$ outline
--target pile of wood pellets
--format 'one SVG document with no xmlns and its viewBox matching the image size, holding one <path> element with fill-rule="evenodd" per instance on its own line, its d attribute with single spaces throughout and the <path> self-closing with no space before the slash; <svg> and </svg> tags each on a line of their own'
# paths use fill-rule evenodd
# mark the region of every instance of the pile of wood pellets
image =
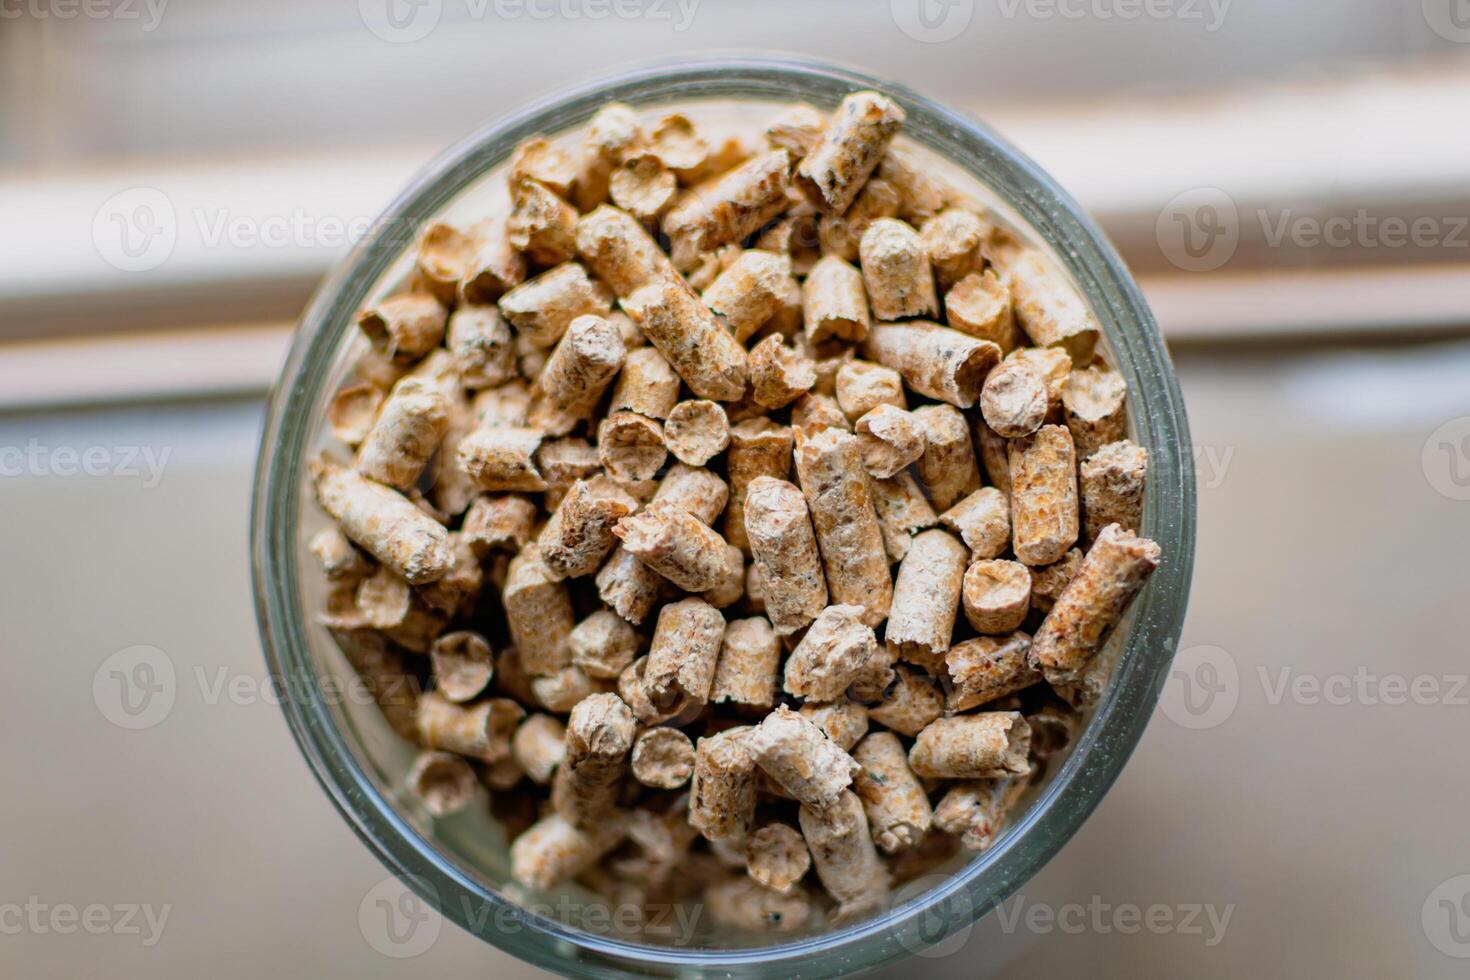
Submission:
<svg viewBox="0 0 1470 980">
<path fill-rule="evenodd" d="M 886 907 L 892 887 L 991 845 L 1018 800 L 1068 742 L 1111 670 L 1103 644 L 1161 557 L 1157 544 L 1138 536 L 1147 454 L 1126 435 L 1125 381 L 1100 357 L 1097 320 L 1049 258 L 933 172 L 916 150 L 893 145 L 905 113 L 881 93 L 854 92 L 830 115 L 796 104 L 746 132 L 713 134 L 679 113 L 647 120 L 623 104 L 605 105 L 576 144 L 532 138 L 512 156 L 505 210 L 474 225 L 432 224 L 418 235 L 415 269 L 397 292 L 359 313 L 361 356 L 326 412 L 332 433 L 355 457 L 311 461 L 316 498 L 334 522 L 309 544 L 330 583 L 323 618 L 397 732 L 421 748 L 407 787 L 435 818 L 487 803 L 510 840 L 511 877 L 531 894 L 569 882 L 624 908 L 698 902 L 721 929 L 793 932 L 856 919 Z"/>
</svg>

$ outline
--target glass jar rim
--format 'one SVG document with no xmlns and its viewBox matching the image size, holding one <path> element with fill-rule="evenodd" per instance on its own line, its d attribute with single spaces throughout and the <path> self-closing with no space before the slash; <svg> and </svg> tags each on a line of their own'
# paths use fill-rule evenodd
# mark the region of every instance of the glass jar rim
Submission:
<svg viewBox="0 0 1470 980">
<path fill-rule="evenodd" d="M 1181 631 L 1194 561 L 1195 489 L 1187 419 L 1166 349 L 1139 290 L 1111 245 L 1072 198 L 1038 167 L 983 124 L 898 85 L 852 69 L 802 57 L 722 54 L 639 63 L 545 96 L 485 125 L 426 166 L 386 209 L 370 233 L 320 286 L 304 314 L 268 407 L 254 482 L 252 514 L 252 573 L 262 645 L 293 735 L 323 788 L 368 848 L 428 903 L 469 931 L 538 966 L 581 975 L 837 976 L 866 970 L 922 948 L 990 911 L 1036 873 L 1075 834 L 1116 778 L 1149 722 Z M 724 97 L 831 103 L 858 89 L 880 89 L 909 113 L 904 136 L 961 166 L 986 185 L 1045 242 L 1091 304 L 1130 387 L 1132 414 L 1150 452 L 1143 533 L 1162 544 L 1165 560 L 1133 607 L 1134 623 L 1107 689 L 1062 766 L 1023 815 L 946 882 L 857 924 L 795 941 L 745 949 L 682 949 L 614 940 L 532 913 L 497 894 L 418 833 L 367 776 L 331 714 L 306 636 L 295 545 L 314 400 L 327 380 L 334 355 L 366 293 L 412 240 L 397 232 L 412 233 L 532 134 L 560 132 L 587 119 L 608 100 L 641 107 Z M 474 908 L 507 910 L 521 928 L 496 932 L 501 915 L 474 915 Z"/>
</svg>

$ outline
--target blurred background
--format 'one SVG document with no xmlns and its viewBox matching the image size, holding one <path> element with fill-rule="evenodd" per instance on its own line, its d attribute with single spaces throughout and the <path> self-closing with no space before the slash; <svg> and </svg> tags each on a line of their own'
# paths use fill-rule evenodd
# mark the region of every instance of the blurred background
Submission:
<svg viewBox="0 0 1470 980">
<path fill-rule="evenodd" d="M 447 923 L 412 959 L 384 955 L 363 928 L 360 908 L 392 883 L 315 786 L 265 682 L 246 571 L 249 482 L 265 397 L 309 291 L 412 173 L 449 143 L 527 98 L 631 60 L 720 48 L 779 49 L 845 61 L 977 114 L 1045 166 L 1096 216 L 1136 271 L 1173 349 L 1193 428 L 1200 493 L 1199 557 L 1188 624 L 1162 705 L 1125 774 L 1080 835 L 998 915 L 889 975 L 1238 975 L 1463 976 L 1470 961 L 1470 763 L 1461 749 L 1470 715 L 1466 557 L 1470 530 L 1470 5 L 1466 0 L 562 0 L 0 0 L 0 480 L 9 560 L 0 565 L 9 681 L 0 692 L 0 784 L 0 971 L 16 977 L 539 976 Z M 110 721 L 92 692 L 110 656 L 139 645 L 163 651 L 178 674 L 170 711 L 135 731 Z"/>
</svg>

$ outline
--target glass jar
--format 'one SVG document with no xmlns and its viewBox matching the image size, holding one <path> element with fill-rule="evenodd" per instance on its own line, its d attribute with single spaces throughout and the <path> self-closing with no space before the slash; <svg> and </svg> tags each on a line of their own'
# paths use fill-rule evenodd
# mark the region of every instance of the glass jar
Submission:
<svg viewBox="0 0 1470 980">
<path fill-rule="evenodd" d="M 270 403 L 255 479 L 252 531 L 253 580 L 266 659 L 283 692 L 282 706 L 301 750 L 343 816 L 381 860 L 445 917 L 515 955 L 548 969 L 579 976 L 696 976 L 830 977 L 866 970 L 925 947 L 989 911 L 1030 878 L 1074 834 L 1115 779 L 1150 719 L 1181 631 L 1193 563 L 1195 493 L 1188 427 L 1169 357 L 1138 288 L 1110 245 L 1073 200 L 1031 162 L 978 122 L 901 87 L 850 70 L 803 60 L 753 56 L 666 62 L 638 67 L 538 100 L 487 126 L 444 153 L 415 178 L 343 264 L 324 281 L 304 315 Z M 704 935 L 691 945 L 671 946 L 580 927 L 575 907 L 530 907 L 508 882 L 506 835 L 483 813 L 434 821 L 400 790 L 414 750 L 392 733 L 374 705 L 345 695 L 353 673 L 332 637 L 313 619 L 325 593 L 305 545 L 325 519 L 314 506 L 305 463 L 322 445 L 326 404 L 348 369 L 356 311 L 403 276 L 415 230 L 475 194 L 521 139 L 579 128 L 607 101 L 622 101 L 641 110 L 756 102 L 772 107 L 800 100 L 828 109 L 857 89 L 878 89 L 900 102 L 907 114 L 903 137 L 969 175 L 985 203 L 1050 254 L 1089 303 L 1102 328 L 1102 351 L 1128 382 L 1131 435 L 1150 452 L 1142 533 L 1160 542 L 1165 559 L 1112 638 L 1119 659 L 1107 688 L 1065 758 L 1031 790 L 991 848 L 927 879 L 934 886 L 918 894 L 901 888 L 891 908 L 870 919 L 760 946 Z"/>
</svg>

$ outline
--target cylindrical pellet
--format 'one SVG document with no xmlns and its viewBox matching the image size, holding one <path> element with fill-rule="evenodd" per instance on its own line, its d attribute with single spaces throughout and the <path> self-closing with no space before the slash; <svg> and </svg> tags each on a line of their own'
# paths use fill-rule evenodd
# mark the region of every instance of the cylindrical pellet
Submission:
<svg viewBox="0 0 1470 980">
<path fill-rule="evenodd" d="M 587 481 L 579 480 L 569 489 L 539 537 L 538 547 L 542 562 L 557 576 L 563 578 L 576 578 L 595 572 L 618 540 L 613 530 L 618 521 L 635 511 L 636 501 L 621 492 L 598 492 Z"/>
<path fill-rule="evenodd" d="M 642 347 L 628 353 L 622 370 L 614 387 L 608 410 L 609 415 L 622 410 L 632 411 L 651 419 L 666 420 L 678 400 L 680 380 L 677 374 L 658 350 L 652 347 Z"/>
<path fill-rule="evenodd" d="M 1004 636 L 982 636 L 956 645 L 947 653 L 946 664 L 951 682 L 946 708 L 951 712 L 960 712 L 989 703 L 1042 681 L 1041 673 L 1027 662 L 1031 639 L 1028 634 L 1018 631 Z"/>
<path fill-rule="evenodd" d="M 1019 712 L 996 711 L 937 719 L 919 733 L 909 754 L 910 767 L 917 775 L 929 778 L 976 779 L 1028 774 L 1029 727 Z"/>
<path fill-rule="evenodd" d="M 861 271 L 837 255 L 827 255 L 815 264 L 802 285 L 803 328 L 806 338 L 814 344 L 836 338 L 860 343 L 867 337 L 870 327 L 869 303 Z"/>
<path fill-rule="evenodd" d="M 510 850 L 512 877 L 523 886 L 544 891 L 589 869 L 604 855 L 621 843 L 627 833 L 624 820 L 611 820 L 579 829 L 555 812 L 544 817 L 514 840 Z"/>
<path fill-rule="evenodd" d="M 565 756 L 565 727 L 559 719 L 547 714 L 533 714 L 526 718 L 517 729 L 512 741 L 512 755 L 525 775 L 534 782 L 541 785 L 549 783 L 556 768 Z"/>
<path fill-rule="evenodd" d="M 812 530 L 806 501 L 799 489 L 784 480 L 761 476 L 752 483 L 746 496 L 745 519 L 747 538 L 755 561 L 760 564 L 766 591 L 766 610 L 776 631 L 782 635 L 788 635 L 804 627 L 817 617 L 827 605 L 827 585 L 815 536 Z"/>
<path fill-rule="evenodd" d="M 1076 364 L 1088 364 L 1091 360 L 1099 333 L 1098 326 L 1090 311 L 1075 290 L 1049 262 L 1032 248 L 1022 248 L 1013 252 L 1008 250 L 993 252 L 992 259 L 1010 282 L 1015 318 L 1032 342 L 1039 347 L 1062 347 Z"/>
<path fill-rule="evenodd" d="M 890 405 L 880 405 L 856 421 L 854 428 L 867 472 L 875 478 L 884 479 L 891 478 L 921 457 L 927 445 L 926 427 L 919 418 L 908 412 Z"/>
<path fill-rule="evenodd" d="M 971 565 L 965 574 L 962 597 L 966 617 L 975 631 L 986 634 L 1002 634 L 1011 632 L 1022 624 L 1031 605 L 1032 576 L 1028 568 L 1018 562 L 1003 560 L 980 560 Z"/>
<path fill-rule="evenodd" d="M 459 466 L 481 489 L 500 492 L 507 491 L 533 492 L 544 491 L 548 485 L 537 464 L 536 455 L 546 435 L 541 430 L 519 426 L 500 426 L 476 429 L 460 441 L 457 454 Z"/>
<path fill-rule="evenodd" d="M 549 348 L 558 342 L 573 321 L 584 315 L 605 316 L 611 308 L 606 290 L 589 279 L 585 268 L 576 262 L 565 262 L 512 289 L 499 299 L 498 306 L 501 312 L 516 328 L 518 334 L 536 347 Z"/>
<path fill-rule="evenodd" d="M 925 672 L 903 665 L 895 665 L 894 670 L 898 681 L 886 695 L 884 700 L 868 709 L 869 718 L 902 735 L 912 738 L 942 714 L 944 709 L 944 698 L 939 681 Z"/>
<path fill-rule="evenodd" d="M 743 839 L 752 821 L 756 803 L 756 762 L 747 744 L 747 738 L 752 729 L 746 726 L 726 730 L 716 735 L 700 738 L 696 744 L 696 755 L 690 793 L 689 823 L 710 841 Z"/>
<path fill-rule="evenodd" d="M 1026 785 L 1027 780 L 1014 778 L 1000 778 L 959 782 L 952 785 L 934 810 L 934 825 L 947 833 L 958 836 L 963 846 L 970 851 L 979 851 L 989 847 L 1004 824 L 1005 818 Z"/>
<path fill-rule="evenodd" d="M 1037 430 L 1046 418 L 1048 407 L 1048 394 L 1043 378 L 1032 366 L 1023 361 L 1006 361 L 993 369 L 985 380 L 980 399 L 980 405 L 985 423 L 998 434 L 1008 439 L 1029 435 Z"/>
<path fill-rule="evenodd" d="M 676 463 L 667 471 L 653 496 L 652 501 L 665 501 L 687 512 L 706 525 L 712 525 L 724 509 L 730 492 L 724 481 L 711 470 L 682 463 Z"/>
<path fill-rule="evenodd" d="M 799 822 L 813 860 L 813 864 L 825 889 L 838 902 L 837 921 L 849 920 L 882 907 L 888 899 L 889 876 L 877 854 L 862 804 L 854 792 L 844 790 L 830 807 L 818 810 L 804 805 L 799 809 Z"/>
<path fill-rule="evenodd" d="M 684 785 L 690 778 L 694 767 L 695 748 L 687 736 L 675 728 L 659 727 L 642 732 L 634 743 L 631 759 L 631 769 L 638 782 L 651 788 L 670 790 Z"/>
<path fill-rule="evenodd" d="M 536 382 L 527 423 L 552 435 L 566 435 L 591 414 L 623 364 L 627 351 L 619 333 L 609 321 L 599 316 L 585 315 L 573 320 L 553 351 Z"/>
<path fill-rule="evenodd" d="M 576 242 L 579 256 L 586 265 L 621 298 L 627 298 L 640 288 L 654 283 L 677 282 L 680 277 L 667 256 L 636 218 L 614 207 L 603 205 L 581 218 L 576 229 Z"/>
<path fill-rule="evenodd" d="M 1103 527 L 1116 522 L 1125 530 L 1137 532 L 1141 523 L 1147 464 L 1147 451 L 1132 441 L 1122 440 L 1104 446 L 1082 462 L 1080 469 L 1080 482 L 1085 533 L 1089 540 L 1095 540 Z"/>
<path fill-rule="evenodd" d="M 984 259 L 980 252 L 980 245 L 989 232 L 989 227 L 976 213 L 960 208 L 948 208 L 923 223 L 921 237 L 933 264 L 940 291 L 947 292 L 965 276 L 983 271 Z"/>
<path fill-rule="evenodd" d="M 565 756 L 557 771 L 553 786 L 552 802 L 557 813 L 575 826 L 592 827 L 602 823 L 615 808 L 617 792 L 626 767 L 627 756 L 634 740 L 636 724 L 632 711 L 614 693 L 589 695 L 572 709 L 567 725 Z"/>
<path fill-rule="evenodd" d="M 716 704 L 727 703 L 756 708 L 769 708 L 773 703 L 777 682 L 781 652 L 780 643 L 770 622 L 761 616 L 728 622 L 710 693 L 710 701 Z"/>
<path fill-rule="evenodd" d="M 481 634 L 464 630 L 444 634 L 436 639 L 430 649 L 430 654 L 436 690 L 453 702 L 460 703 L 471 701 L 485 690 L 493 676 L 493 655 L 489 644 Z"/>
<path fill-rule="evenodd" d="M 815 365 L 799 350 L 791 348 L 779 334 L 772 334 L 757 344 L 748 354 L 748 368 L 753 400 L 766 409 L 782 409 L 814 387 L 816 381 Z"/>
<path fill-rule="evenodd" d="M 467 389 L 474 390 L 494 387 L 511 380 L 516 374 L 513 335 L 499 309 L 492 305 L 466 305 L 459 308 L 449 318 L 445 345 L 453 357 L 461 382 Z"/>
<path fill-rule="evenodd" d="M 893 369 L 867 361 L 855 360 L 844 363 L 837 371 L 834 381 L 835 396 L 839 406 L 849 420 L 854 422 L 883 404 L 900 409 L 907 409 L 907 403 L 901 376 Z"/>
<path fill-rule="evenodd" d="M 849 755 L 823 734 L 814 724 L 782 704 L 748 734 L 746 741 L 758 765 L 791 796 L 811 808 L 819 810 L 832 806 L 844 792 L 859 768 Z"/>
<path fill-rule="evenodd" d="M 736 401 L 744 395 L 746 386 L 746 352 L 737 340 L 684 283 L 662 282 L 642 287 L 624 301 L 624 307 L 646 336 L 698 397 L 719 401 Z"/>
<path fill-rule="evenodd" d="M 442 578 L 448 571 L 452 562 L 448 534 L 444 527 L 398 492 L 369 480 L 357 473 L 323 459 L 316 459 L 310 464 L 317 500 L 324 510 L 336 520 L 345 535 L 411 584 L 420 585 Z"/>
<path fill-rule="evenodd" d="M 614 529 L 626 549 L 651 568 L 687 592 L 703 592 L 720 583 L 725 569 L 726 543 L 720 535 L 675 504 L 665 501 L 652 501 L 642 512 L 622 518 Z"/>
<path fill-rule="evenodd" d="M 1066 423 L 1074 438 L 1079 458 L 1084 459 L 1092 455 L 1105 445 L 1122 440 L 1126 437 L 1127 420 L 1126 409 L 1126 383 L 1120 374 L 1101 365 L 1070 371 L 1061 393 Z"/>
<path fill-rule="evenodd" d="M 670 240 L 670 254 L 675 267 L 682 269 L 692 269 L 700 254 L 730 242 L 737 242 L 751 235 L 786 208 L 785 192 L 790 180 L 790 155 L 784 150 L 777 149 L 753 157 L 727 173 L 693 189 L 663 218 L 662 230 Z"/>
<path fill-rule="evenodd" d="M 905 222 L 894 218 L 882 218 L 873 222 L 864 233 L 860 245 L 861 266 L 864 284 L 874 316 L 879 321 L 892 321 L 915 317 L 935 317 L 939 311 L 931 261 L 918 232 Z"/>
<path fill-rule="evenodd" d="M 863 608 L 849 605 L 832 605 L 823 610 L 786 660 L 783 685 L 787 693 L 819 702 L 830 702 L 844 696 L 848 688 L 884 659 L 872 629 L 861 620 Z"/>
<path fill-rule="evenodd" d="M 746 844 L 747 869 L 750 877 L 765 887 L 783 894 L 789 893 L 810 868 L 811 860 L 804 838 L 794 827 L 782 822 L 771 822 L 757 829 L 750 836 Z"/>
<path fill-rule="evenodd" d="M 901 562 L 911 548 L 913 536 L 922 530 L 937 525 L 938 518 L 920 486 L 911 473 L 901 472 L 889 479 L 874 479 L 870 481 L 871 492 L 882 531 L 884 545 L 890 562 Z"/>
<path fill-rule="evenodd" d="M 874 843 L 887 854 L 917 846 L 931 826 L 933 814 L 924 788 L 909 767 L 905 751 L 897 736 L 889 732 L 876 732 L 864 737 L 852 754 L 862 768 L 854 779 L 853 790 L 863 804 Z"/>
<path fill-rule="evenodd" d="M 466 511 L 461 529 L 462 538 L 483 558 L 496 551 L 516 553 L 530 541 L 539 511 L 535 503 L 524 497 L 516 495 L 482 495 L 474 500 Z"/>
<path fill-rule="evenodd" d="M 996 276 L 994 270 L 987 270 L 982 274 L 970 274 L 959 280 L 944 296 L 946 320 L 949 326 L 975 338 L 995 343 L 1005 355 L 1017 348 L 1022 339 L 1013 317 L 1010 292 L 1005 282 Z"/>
<path fill-rule="evenodd" d="M 855 701 L 845 697 L 826 703 L 808 702 L 801 707 L 799 713 L 813 723 L 830 739 L 845 751 L 850 752 L 868 731 L 869 725 L 867 707 Z"/>
<path fill-rule="evenodd" d="M 1031 566 L 1045 565 L 1058 561 L 1077 540 L 1079 529 L 1079 512 L 1076 459 L 1071 435 L 1065 427 L 1048 424 L 1032 436 L 1010 441 L 1009 466 L 1012 486 L 1010 495 L 1013 548 L 1018 561 Z"/>
<path fill-rule="evenodd" d="M 626 621 L 635 625 L 641 624 L 653 607 L 664 579 L 624 547 L 617 546 L 595 578 L 598 594 L 602 601 Z"/>
<path fill-rule="evenodd" d="M 641 644 L 641 638 L 631 625 L 611 610 L 601 608 L 576 625 L 569 635 L 567 641 L 572 663 L 591 677 L 615 680 L 634 659 Z"/>
<path fill-rule="evenodd" d="M 548 675 L 569 665 L 570 661 L 566 641 L 574 623 L 571 602 L 565 585 L 543 563 L 536 549 L 528 547 L 511 562 L 502 597 L 508 627 L 527 672 L 533 675 Z"/>
<path fill-rule="evenodd" d="M 980 487 L 980 477 L 968 426 L 962 414 L 951 405 L 924 405 L 913 412 L 925 425 L 925 451 L 915 465 L 918 477 L 935 509 L 944 512 Z"/>
<path fill-rule="evenodd" d="M 577 211 L 548 187 L 536 180 L 524 178 L 513 181 L 511 188 L 512 210 L 506 221 L 507 241 L 538 265 L 553 265 L 571 258 L 576 252 L 575 234 L 578 217 Z"/>
<path fill-rule="evenodd" d="M 893 594 L 886 553 L 856 437 L 836 429 L 824 429 L 808 437 L 798 431 L 795 462 L 800 485 L 807 500 L 826 575 L 829 596 L 834 603 L 858 605 L 864 608 L 863 622 L 874 627 L 888 616 Z"/>
<path fill-rule="evenodd" d="M 723 317 L 738 341 L 744 343 L 780 309 L 791 275 L 789 258 L 759 249 L 742 251 L 730 266 L 722 271 L 702 293 L 702 301 L 715 312 Z"/>
<path fill-rule="evenodd" d="M 667 447 L 677 459 L 690 466 L 701 466 L 724 451 L 729 443 L 729 421 L 724 409 L 715 402 L 699 399 L 680 402 L 671 410 L 664 425 L 664 436 Z"/>
<path fill-rule="evenodd" d="M 708 701 L 725 631 L 725 620 L 720 612 L 702 599 L 689 598 L 667 605 L 660 611 L 643 676 L 653 705 L 661 711 L 683 710 L 685 706 L 702 705 Z"/>
<path fill-rule="evenodd" d="M 794 440 L 793 431 L 763 417 L 738 423 L 731 428 L 729 449 L 726 456 L 726 466 L 729 479 L 729 504 L 724 525 L 725 536 L 728 542 L 748 552 L 750 548 L 744 524 L 745 503 L 749 487 L 758 477 L 765 476 L 785 480 L 790 472 Z"/>
<path fill-rule="evenodd" d="M 847 95 L 830 118 L 818 142 L 798 164 L 795 181 L 807 198 L 825 214 L 840 215 L 848 210 L 862 187 L 879 163 L 904 121 L 904 111 L 895 102 L 876 92 L 862 91 Z"/>
<path fill-rule="evenodd" d="M 993 487 L 984 487 L 970 494 L 938 517 L 940 522 L 960 535 L 976 560 L 996 558 L 1009 547 L 1011 534 L 1009 501 L 1002 492 Z"/>
<path fill-rule="evenodd" d="M 408 377 L 398 383 L 383 405 L 376 420 L 359 449 L 355 466 L 363 475 L 399 490 L 407 490 L 413 486 L 445 434 L 449 421 L 449 401 L 441 387 Z"/>
<path fill-rule="evenodd" d="M 631 482 L 652 479 L 666 462 L 668 453 L 662 424 L 657 420 L 632 411 L 615 411 L 600 422 L 597 433 L 599 460 L 609 475 L 618 480 Z"/>
<path fill-rule="evenodd" d="M 448 751 L 490 763 L 496 762 L 510 755 L 512 734 L 526 713 L 515 701 L 496 697 L 470 706 L 454 704 L 435 692 L 428 692 L 418 699 L 416 721 L 420 742 L 427 748 Z"/>
<path fill-rule="evenodd" d="M 409 293 L 391 297 L 360 313 L 357 319 L 358 326 L 375 349 L 388 357 L 412 360 L 422 356 L 441 344 L 447 321 L 447 310 L 434 296 L 424 293 Z"/>
<path fill-rule="evenodd" d="M 873 326 L 864 347 L 866 356 L 899 372 L 914 391 L 962 409 L 970 408 L 976 403 L 987 375 L 1000 359 L 1000 348 L 990 341 L 980 340 L 952 329 L 923 321 L 906 323 L 878 323 Z"/>
<path fill-rule="evenodd" d="M 918 534 L 899 568 L 892 607 L 885 633 L 886 643 L 903 659 L 920 664 L 934 672 L 948 649 L 960 600 L 961 587 L 969 555 L 963 544 L 945 530 L 933 529 Z"/>
<path fill-rule="evenodd" d="M 404 782 L 412 794 L 420 800 L 432 816 L 442 818 L 465 808 L 472 800 L 476 783 L 475 771 L 462 757 L 442 752 L 425 752 L 417 756 Z"/>
</svg>

